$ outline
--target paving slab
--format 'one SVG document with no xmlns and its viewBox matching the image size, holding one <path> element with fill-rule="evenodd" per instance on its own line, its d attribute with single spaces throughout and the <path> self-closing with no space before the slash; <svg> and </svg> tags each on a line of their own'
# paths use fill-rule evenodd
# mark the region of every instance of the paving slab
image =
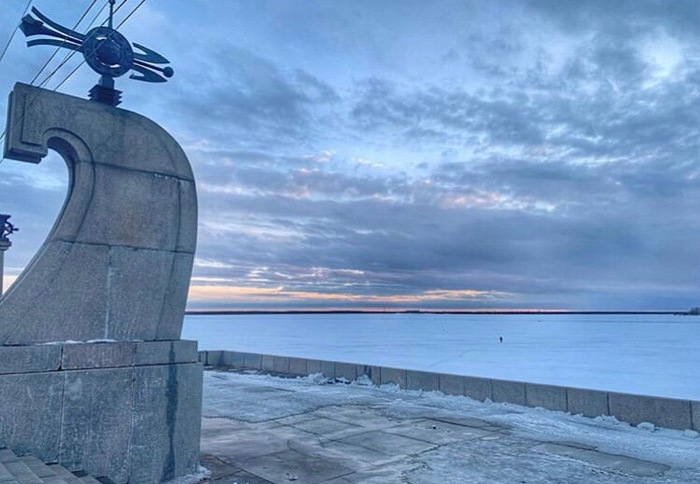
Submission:
<svg viewBox="0 0 700 484">
<path fill-rule="evenodd" d="M 325 450 L 336 453 L 337 457 L 345 459 L 345 466 L 356 471 L 362 471 L 369 467 L 382 465 L 397 459 L 394 455 L 381 452 L 357 445 L 349 444 L 337 441 L 322 442 L 321 445 Z"/>
<path fill-rule="evenodd" d="M 372 450 L 384 453 L 388 455 L 406 455 L 415 454 L 429 450 L 436 446 L 430 443 L 399 435 L 392 434 L 381 431 L 371 431 L 366 433 L 345 438 L 338 441 L 343 443 L 360 446 Z"/>
<path fill-rule="evenodd" d="M 378 430 L 393 427 L 401 423 L 397 419 L 388 417 L 378 414 L 376 410 L 361 407 L 351 406 L 346 407 L 334 406 L 320 408 L 312 413 L 315 415 L 324 416 L 331 419 L 352 424 L 367 429 Z"/>
<path fill-rule="evenodd" d="M 291 424 L 294 427 L 309 432 L 320 435 L 329 436 L 338 432 L 360 428 L 359 426 L 323 417 L 316 417 L 311 419 Z"/>
<path fill-rule="evenodd" d="M 275 483 L 286 483 L 293 481 L 310 484 L 320 483 L 330 479 L 354 473 L 354 471 L 335 462 L 330 462 L 324 459 L 308 456 L 293 450 L 286 450 L 281 452 L 265 455 L 247 460 L 242 463 L 244 470 Z"/>
<path fill-rule="evenodd" d="M 535 447 L 535 449 L 544 452 L 548 452 L 587 462 L 598 466 L 616 471 L 624 474 L 642 477 L 661 476 L 665 471 L 669 470 L 669 466 L 653 462 L 636 459 L 626 456 L 610 454 L 589 449 L 554 443 L 546 443 Z"/>
<path fill-rule="evenodd" d="M 481 438 L 493 434 L 493 430 L 487 430 L 480 428 L 462 426 L 430 419 L 426 419 L 407 423 L 391 428 L 384 430 L 384 432 L 403 436 L 431 444 L 440 445 L 444 445 L 472 438 Z"/>
</svg>

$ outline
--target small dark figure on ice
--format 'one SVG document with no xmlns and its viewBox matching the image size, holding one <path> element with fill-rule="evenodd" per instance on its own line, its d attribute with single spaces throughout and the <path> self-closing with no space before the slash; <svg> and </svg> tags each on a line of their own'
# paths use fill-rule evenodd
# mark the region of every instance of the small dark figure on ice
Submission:
<svg viewBox="0 0 700 484">
<path fill-rule="evenodd" d="M 501 344 L 503 341 L 503 337 L 501 336 L 499 336 L 499 340 Z"/>
</svg>

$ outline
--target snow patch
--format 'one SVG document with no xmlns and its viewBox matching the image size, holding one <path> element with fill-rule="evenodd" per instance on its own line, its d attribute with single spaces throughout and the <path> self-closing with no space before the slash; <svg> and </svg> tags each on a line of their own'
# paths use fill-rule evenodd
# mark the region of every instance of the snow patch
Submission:
<svg viewBox="0 0 700 484">
<path fill-rule="evenodd" d="M 653 423 L 647 422 L 641 422 L 641 423 L 637 425 L 637 428 L 648 431 L 655 431 L 656 429 L 655 425 Z"/>
<path fill-rule="evenodd" d="M 210 477 L 212 473 L 210 470 L 200 465 L 198 465 L 195 473 L 179 477 L 170 481 L 167 481 L 167 484 L 195 484 L 200 482 Z"/>
<path fill-rule="evenodd" d="M 351 383 L 352 385 L 367 386 L 373 386 L 373 382 L 371 380 L 367 375 L 363 374 Z"/>
<path fill-rule="evenodd" d="M 298 377 L 298 380 L 300 380 L 314 384 L 319 385 L 323 385 L 327 384 L 331 381 L 321 373 L 314 373 L 304 377 Z"/>
</svg>

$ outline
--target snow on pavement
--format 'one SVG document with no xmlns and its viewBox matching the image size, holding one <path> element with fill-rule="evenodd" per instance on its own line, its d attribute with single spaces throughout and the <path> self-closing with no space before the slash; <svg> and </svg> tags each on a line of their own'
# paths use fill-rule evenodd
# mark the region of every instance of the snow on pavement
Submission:
<svg viewBox="0 0 700 484">
<path fill-rule="evenodd" d="M 502 403 L 480 402 L 464 397 L 447 396 L 437 392 L 404 391 L 394 386 L 375 387 L 367 384 L 330 384 L 318 375 L 304 378 L 286 379 L 270 376 L 207 371 L 205 375 L 204 417 L 222 417 L 253 423 L 320 411 L 327 407 L 351 406 L 371 408 L 386 417 L 399 420 L 438 419 L 445 422 L 462 419 L 477 419 L 508 429 L 507 437 L 495 440 L 471 440 L 452 443 L 419 455 L 410 471 L 402 467 L 402 475 L 411 477 L 405 482 L 417 483 L 438 482 L 518 482 L 536 483 L 555 482 L 647 483 L 700 482 L 700 439 L 697 432 L 660 429 L 648 424 L 633 426 L 610 417 L 589 418 L 577 415 Z M 617 455 L 670 467 L 663 475 L 645 477 L 627 475 L 623 472 L 613 472 L 595 465 L 595 456 Z M 548 451 L 557 448 L 557 444 L 564 444 L 563 449 L 583 449 L 581 455 L 591 455 L 593 459 L 585 462 Z"/>
</svg>

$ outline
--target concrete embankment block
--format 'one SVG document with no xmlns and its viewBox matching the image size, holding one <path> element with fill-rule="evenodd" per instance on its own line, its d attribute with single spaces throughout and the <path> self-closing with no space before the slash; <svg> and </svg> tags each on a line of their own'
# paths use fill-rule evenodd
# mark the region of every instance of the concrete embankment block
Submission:
<svg viewBox="0 0 700 484">
<path fill-rule="evenodd" d="M 356 377 L 358 378 L 364 376 L 370 377 L 371 369 L 372 368 L 368 365 L 362 365 L 357 364 L 355 367 Z"/>
<path fill-rule="evenodd" d="M 336 363 L 331 361 L 321 361 L 320 364 L 321 369 L 321 373 L 327 378 L 332 379 L 336 379 Z"/>
<path fill-rule="evenodd" d="M 297 376 L 304 376 L 308 375 L 307 368 L 307 360 L 303 358 L 289 357 L 289 374 Z"/>
<path fill-rule="evenodd" d="M 573 388 L 567 388 L 567 411 L 575 415 L 580 414 L 589 417 L 596 417 L 602 415 L 610 415 L 608 400 L 608 393 L 603 391 Z"/>
<path fill-rule="evenodd" d="M 692 425 L 691 416 L 691 402 L 686 400 L 678 400 L 665 398 L 641 396 L 609 392 L 610 413 L 619 419 L 636 425 L 642 422 L 650 422 L 663 427 L 675 429 L 690 429 Z"/>
<path fill-rule="evenodd" d="M 406 388 L 410 390 L 438 391 L 440 386 L 439 374 L 435 373 L 410 370 L 406 371 Z"/>
<path fill-rule="evenodd" d="M 464 377 L 464 395 L 476 400 L 481 401 L 488 399 L 493 399 L 492 388 L 492 381 L 488 379 L 476 377 Z"/>
<path fill-rule="evenodd" d="M 255 353 L 245 353 L 241 351 L 224 351 L 221 360 L 223 365 L 249 370 L 262 370 L 262 365 L 263 355 Z"/>
<path fill-rule="evenodd" d="M 533 407 L 540 407 L 551 410 L 562 411 L 567 411 L 567 402 L 566 387 L 548 385 L 527 383 L 525 386 L 526 398 L 526 405 Z"/>
<path fill-rule="evenodd" d="M 349 382 L 351 382 L 355 380 L 357 376 L 356 373 L 356 365 L 349 363 L 342 363 L 338 362 L 335 366 L 335 379 L 344 379 Z"/>
<path fill-rule="evenodd" d="M 407 370 L 385 367 L 381 367 L 380 376 L 380 380 L 381 384 L 387 384 L 391 383 L 395 384 L 404 389 L 408 387 L 406 386 L 407 380 Z"/>
<path fill-rule="evenodd" d="M 525 384 L 526 383 L 502 380 L 491 380 L 492 398 L 493 402 L 498 402 L 511 403 L 526 406 L 527 405 L 525 388 Z"/>
<path fill-rule="evenodd" d="M 270 355 L 263 355 L 262 358 L 262 370 L 270 372 L 275 371 L 275 361 L 274 356 Z"/>
<path fill-rule="evenodd" d="M 231 351 L 223 351 L 222 353 L 220 362 L 222 366 L 230 367 L 235 368 L 245 368 L 245 361 L 244 356 L 242 353 Z"/>
<path fill-rule="evenodd" d="M 258 354 L 250 353 L 244 353 L 244 364 L 245 368 L 255 370 L 262 370 L 262 355 Z"/>
<path fill-rule="evenodd" d="M 439 390 L 443 393 L 447 395 L 459 396 L 463 396 L 465 393 L 464 377 L 455 375 L 447 374 L 439 374 Z"/>
<path fill-rule="evenodd" d="M 206 361 L 206 365 L 211 366 L 222 366 L 222 357 L 223 351 L 217 350 L 215 351 L 207 351 L 206 354 L 207 354 Z"/>
<path fill-rule="evenodd" d="M 381 378 L 382 368 L 378 366 L 370 366 L 368 367 L 369 371 L 367 374 L 371 381 L 373 385 L 377 385 L 377 386 L 381 384 Z"/>
<path fill-rule="evenodd" d="M 308 374 L 317 374 L 321 373 L 321 361 L 312 359 L 308 359 L 307 362 L 307 370 Z"/>
<path fill-rule="evenodd" d="M 692 429 L 700 432 L 700 401 L 691 401 L 692 423 Z"/>
<path fill-rule="evenodd" d="M 290 358 L 288 357 L 277 356 L 273 356 L 273 370 L 278 373 L 285 374 L 290 374 Z"/>
</svg>

